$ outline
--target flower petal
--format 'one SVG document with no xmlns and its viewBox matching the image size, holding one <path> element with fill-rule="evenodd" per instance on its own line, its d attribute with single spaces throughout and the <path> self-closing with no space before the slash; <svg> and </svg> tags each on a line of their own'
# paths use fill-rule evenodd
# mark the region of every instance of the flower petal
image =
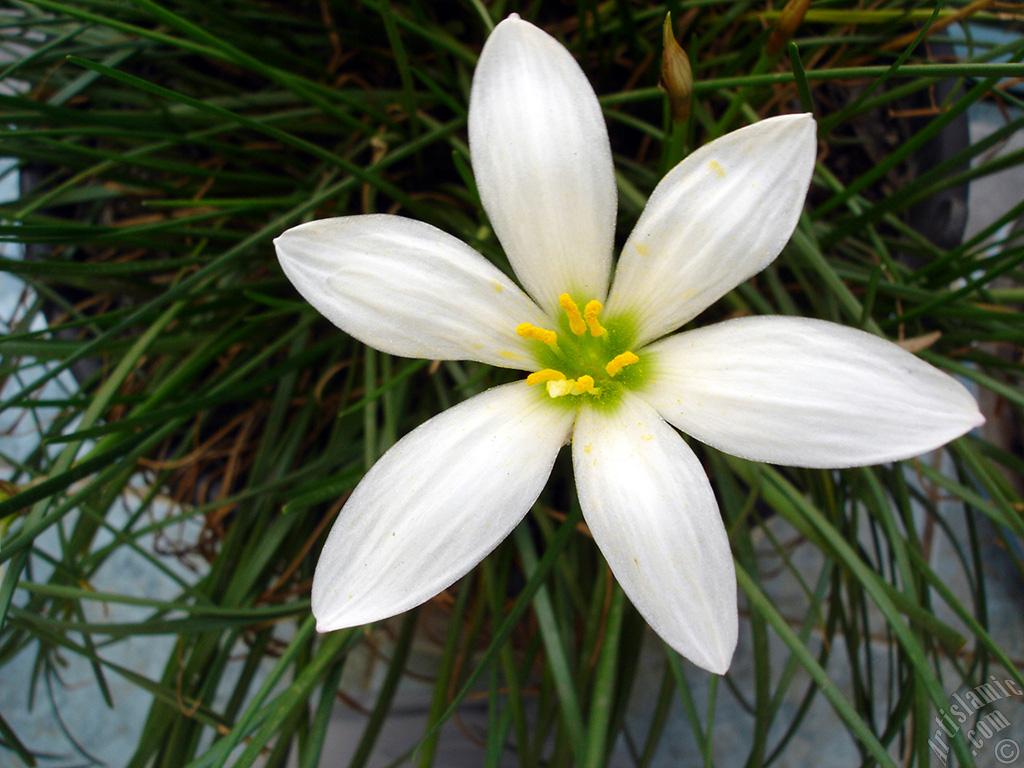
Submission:
<svg viewBox="0 0 1024 768">
<path fill-rule="evenodd" d="M 705 443 L 744 458 L 787 465 L 833 468 L 868 465 L 912 457 L 937 448 L 984 422 L 973 396 L 956 380 L 890 342 L 864 332 L 820 320 L 788 317 L 749 317 L 732 320 L 673 336 L 645 348 L 645 358 L 650 360 L 654 377 L 640 394 L 669 422 Z"/>
<path fill-rule="evenodd" d="M 652 627 L 673 648 L 702 668 L 723 675 L 728 668 L 737 642 L 738 624 L 735 573 L 727 537 L 709 481 L 699 461 L 680 436 L 649 406 L 627 392 L 610 412 L 583 407 L 578 417 L 573 437 L 573 462 L 582 510 L 590 531 L 627 596 Z"/>
<path fill-rule="evenodd" d="M 537 364 L 525 340 L 514 333 L 518 323 L 549 324 L 545 315 L 508 277 L 463 242 L 426 223 L 391 215 L 364 215 L 317 220 L 289 229 L 274 241 L 282 269 L 302 296 L 335 325 L 366 344 L 391 354 L 424 359 L 469 359 L 504 367 L 533 371 Z"/>
<path fill-rule="evenodd" d="M 603 300 L 607 290 L 617 205 L 612 157 L 604 120 L 594 91 L 572 56 L 554 38 L 514 14 L 494 28 L 483 49 L 473 79 L 469 115 L 469 136 L 473 168 L 483 205 L 522 285 L 549 313 L 558 314 L 558 295 L 570 291 L 578 301 Z"/>
<path fill-rule="evenodd" d="M 606 308 L 606 316 L 621 312 L 632 314 L 638 325 L 638 346 L 682 326 L 734 287 L 765 268 L 777 257 L 793 232 L 802 209 L 812 173 L 816 151 L 816 127 L 810 114 L 779 116 L 736 130 L 694 151 L 665 176 L 653 192 L 621 255 Z"/>
<path fill-rule="evenodd" d="M 401 439 L 368 472 L 347 501 L 329 535 L 317 565 L 312 588 L 312 606 L 319 632 L 355 626 L 393 616 L 426 601 L 462 577 L 511 532 L 540 494 L 558 452 L 568 437 L 574 415 L 566 409 L 552 408 L 545 396 L 519 382 L 488 390 L 436 416 Z"/>
</svg>

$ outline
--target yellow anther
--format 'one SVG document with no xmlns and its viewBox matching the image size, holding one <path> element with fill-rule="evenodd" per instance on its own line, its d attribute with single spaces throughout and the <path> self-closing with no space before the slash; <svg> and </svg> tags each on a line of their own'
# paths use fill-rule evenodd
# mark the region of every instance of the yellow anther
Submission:
<svg viewBox="0 0 1024 768">
<path fill-rule="evenodd" d="M 568 316 L 571 331 L 577 335 L 581 335 L 586 332 L 587 326 L 582 315 L 577 305 L 568 293 L 564 293 L 559 296 L 559 303 Z"/>
<path fill-rule="evenodd" d="M 595 387 L 593 377 L 589 375 L 582 375 L 576 380 L 571 393 L 575 395 L 586 394 L 598 394 L 601 390 Z"/>
<path fill-rule="evenodd" d="M 593 377 L 589 375 L 583 375 L 576 379 L 569 379 L 551 380 L 547 381 L 546 388 L 550 397 L 555 398 L 567 395 L 600 394 L 600 388 L 595 387 Z"/>
<path fill-rule="evenodd" d="M 638 362 L 640 360 L 633 352 L 627 351 L 618 355 L 608 362 L 605 369 L 609 376 L 613 377 L 624 367 Z"/>
<path fill-rule="evenodd" d="M 545 369 L 529 374 L 526 379 L 526 383 L 531 386 L 543 382 L 558 381 L 565 380 L 565 375 L 557 370 L 551 369 Z"/>
<path fill-rule="evenodd" d="M 549 396 L 555 398 L 570 394 L 575 384 L 575 380 L 560 380 L 556 381 L 547 381 L 546 388 Z"/>
<path fill-rule="evenodd" d="M 525 338 L 537 340 L 549 345 L 554 345 L 557 341 L 557 334 L 553 331 L 548 330 L 536 327 L 529 323 L 522 323 L 517 326 L 516 331 L 518 335 Z"/>
<path fill-rule="evenodd" d="M 598 314 L 604 306 L 598 300 L 592 300 L 585 306 L 584 313 L 584 319 L 593 337 L 599 337 L 606 334 L 606 329 L 598 322 Z"/>
</svg>

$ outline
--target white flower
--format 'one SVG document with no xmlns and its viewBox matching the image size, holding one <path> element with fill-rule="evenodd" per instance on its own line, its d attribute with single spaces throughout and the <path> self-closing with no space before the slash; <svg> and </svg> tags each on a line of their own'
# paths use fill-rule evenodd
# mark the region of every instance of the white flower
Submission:
<svg viewBox="0 0 1024 768">
<path fill-rule="evenodd" d="M 425 223 L 388 215 L 353 216 L 310 222 L 287 231 L 275 242 L 283 269 L 303 297 L 336 325 L 370 346 L 397 355 L 435 359 L 469 359 L 529 372 L 529 378 L 472 397 L 420 426 L 389 449 L 356 487 L 332 529 L 316 569 L 311 600 L 320 631 L 360 625 L 400 613 L 429 599 L 464 575 L 511 532 L 538 498 L 560 449 L 570 439 L 579 498 L 588 527 L 626 594 L 662 639 L 696 664 L 718 674 L 727 671 L 737 640 L 736 585 L 728 540 L 708 478 L 675 427 L 712 446 L 749 459 L 810 467 L 843 467 L 908 458 L 933 449 L 982 423 L 975 401 L 958 382 L 883 339 L 824 321 L 785 317 L 747 317 L 663 338 L 775 259 L 796 226 L 813 169 L 817 130 L 809 114 L 772 118 L 733 132 L 692 153 L 659 183 L 619 258 L 610 290 L 616 195 L 611 152 L 601 110 L 588 81 L 569 53 L 547 34 L 514 15 L 497 26 L 481 54 L 472 85 L 469 130 L 472 161 L 483 205 L 525 292 L 469 246 Z"/>
</svg>

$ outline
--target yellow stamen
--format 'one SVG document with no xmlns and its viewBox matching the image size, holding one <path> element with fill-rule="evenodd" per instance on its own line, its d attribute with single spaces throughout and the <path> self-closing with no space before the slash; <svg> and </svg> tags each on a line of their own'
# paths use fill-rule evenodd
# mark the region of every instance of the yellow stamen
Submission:
<svg viewBox="0 0 1024 768">
<path fill-rule="evenodd" d="M 574 395 L 591 394 L 595 395 L 600 393 L 600 388 L 595 387 L 593 377 L 589 375 L 583 375 L 576 379 L 569 379 L 549 380 L 546 385 L 547 391 L 550 397 L 555 398 L 567 395 Z"/>
<path fill-rule="evenodd" d="M 607 332 L 605 328 L 601 326 L 598 320 L 598 314 L 603 306 L 598 300 L 592 300 L 585 306 L 584 313 L 584 318 L 592 336 L 597 337 L 603 336 Z"/>
<path fill-rule="evenodd" d="M 595 387 L 593 377 L 589 375 L 581 375 L 576 381 L 572 389 L 572 394 L 576 395 L 585 394 L 598 394 L 601 390 Z"/>
<path fill-rule="evenodd" d="M 638 362 L 640 360 L 633 352 L 627 351 L 618 355 L 608 362 L 605 369 L 609 376 L 613 377 L 624 367 Z"/>
<path fill-rule="evenodd" d="M 571 331 L 577 335 L 581 335 L 586 332 L 587 326 L 582 315 L 577 305 L 568 293 L 562 293 L 559 298 L 559 303 L 568 316 Z"/>
<path fill-rule="evenodd" d="M 550 397 L 554 398 L 570 394 L 575 383 L 575 380 L 559 380 L 557 381 L 548 381 L 546 385 L 547 391 Z"/>
<path fill-rule="evenodd" d="M 522 323 L 517 326 L 516 331 L 518 335 L 525 338 L 537 340 L 549 345 L 554 345 L 557 341 L 557 334 L 553 331 L 548 330 L 536 327 L 529 323 Z"/>
<path fill-rule="evenodd" d="M 543 382 L 556 381 L 565 380 L 565 375 L 557 370 L 551 369 L 545 369 L 529 374 L 526 379 L 526 383 L 531 386 Z"/>
</svg>

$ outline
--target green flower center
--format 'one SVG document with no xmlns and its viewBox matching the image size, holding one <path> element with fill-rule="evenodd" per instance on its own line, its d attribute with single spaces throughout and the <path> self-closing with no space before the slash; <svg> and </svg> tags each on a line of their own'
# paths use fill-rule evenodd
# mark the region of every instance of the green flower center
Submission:
<svg viewBox="0 0 1024 768">
<path fill-rule="evenodd" d="M 632 336 L 625 327 L 614 322 L 602 325 L 599 316 L 603 306 L 598 300 L 590 300 L 582 310 L 567 292 L 559 296 L 559 303 L 565 314 L 560 320 L 558 330 L 550 330 L 523 323 L 516 326 L 518 335 L 537 342 L 536 356 L 545 367 L 529 375 L 526 380 L 528 385 L 544 384 L 550 398 L 567 398 L 571 400 L 584 396 L 608 403 L 624 387 L 630 387 L 642 373 L 641 359 L 627 348 Z"/>
</svg>

